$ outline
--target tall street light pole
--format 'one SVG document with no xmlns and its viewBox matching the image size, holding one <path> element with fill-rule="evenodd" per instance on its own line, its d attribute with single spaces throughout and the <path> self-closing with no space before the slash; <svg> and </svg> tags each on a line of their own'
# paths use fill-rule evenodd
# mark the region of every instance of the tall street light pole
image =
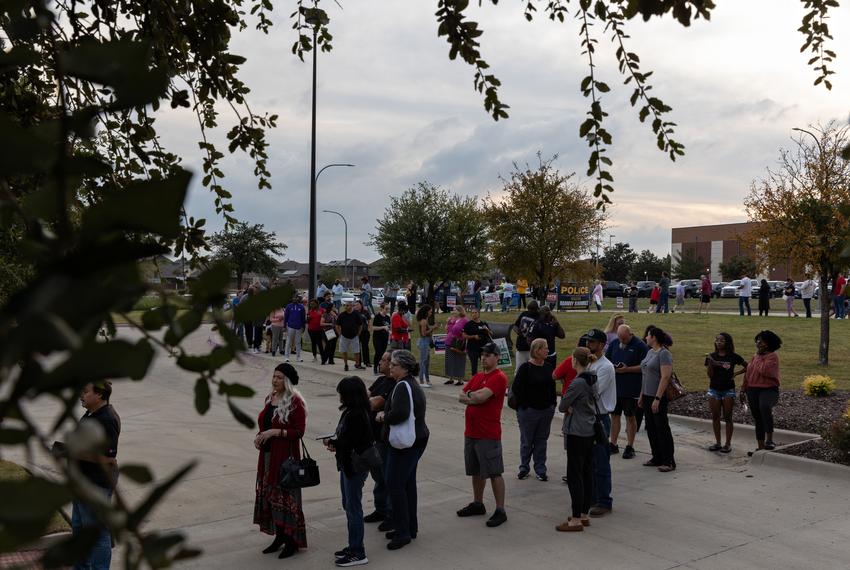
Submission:
<svg viewBox="0 0 850 570">
<path fill-rule="evenodd" d="M 311 142 L 311 167 L 309 241 L 309 274 L 308 297 L 316 291 L 316 257 L 317 249 L 316 226 L 316 103 L 317 57 L 318 48 L 317 41 L 318 31 L 322 24 L 326 24 L 328 20 L 326 13 L 322 9 L 315 8 L 307 12 L 306 22 L 313 27 L 313 45 L 312 103 Z"/>
<path fill-rule="evenodd" d="M 344 280 L 348 282 L 348 263 L 347 244 L 348 232 L 347 225 L 347 221 L 345 217 L 339 212 L 330 210 L 323 210 L 323 212 L 335 214 L 341 217 L 344 223 L 345 233 L 345 245 L 344 254 L 345 258 L 344 265 Z"/>
</svg>

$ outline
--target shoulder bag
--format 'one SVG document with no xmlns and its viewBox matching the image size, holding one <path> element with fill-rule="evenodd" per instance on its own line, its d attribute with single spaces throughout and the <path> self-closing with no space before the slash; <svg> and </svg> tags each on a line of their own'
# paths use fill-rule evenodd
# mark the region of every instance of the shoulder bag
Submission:
<svg viewBox="0 0 850 570">
<path fill-rule="evenodd" d="M 353 470 L 358 473 L 380 473 L 382 470 L 382 460 L 378 451 L 374 443 L 374 436 L 372 435 L 373 442 L 366 449 L 359 453 L 354 450 L 351 451 L 351 460 Z M 367 413 L 364 411 L 369 429 L 371 435 L 371 423 Z"/>
<path fill-rule="evenodd" d="M 670 380 L 666 388 L 665 393 L 668 402 L 674 401 L 685 395 L 687 392 L 678 378 L 675 372 L 672 372 Z"/>
<path fill-rule="evenodd" d="M 303 438 L 301 438 L 301 446 L 304 453 L 304 457 L 300 459 L 296 459 L 292 455 L 281 463 L 279 474 L 279 486 L 288 489 L 305 488 L 319 485 L 320 481 L 319 471 L 317 463 L 312 459 L 304 445 Z"/>
<path fill-rule="evenodd" d="M 395 425 L 390 425 L 389 434 L 389 444 L 396 449 L 406 449 L 411 447 L 415 441 L 416 437 L 415 428 L 415 415 L 411 388 L 403 381 L 399 381 L 393 391 L 393 397 L 395 391 L 400 389 L 403 385 L 408 394 L 410 409 L 410 413 L 406 421 L 400 423 Z"/>
<path fill-rule="evenodd" d="M 592 386 L 590 397 L 592 397 L 595 410 L 595 416 L 593 428 L 594 429 L 593 442 L 594 445 L 600 445 L 606 443 L 608 439 L 601 420 L 602 415 L 598 407 L 597 399 Z"/>
</svg>

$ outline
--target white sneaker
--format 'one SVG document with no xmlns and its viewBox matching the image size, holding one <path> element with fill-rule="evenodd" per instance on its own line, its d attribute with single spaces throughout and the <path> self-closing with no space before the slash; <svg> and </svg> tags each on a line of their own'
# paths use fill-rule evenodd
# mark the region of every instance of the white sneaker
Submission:
<svg viewBox="0 0 850 570">
<path fill-rule="evenodd" d="M 287 358 L 283 361 L 286 363 L 289 363 L 290 362 L 289 358 Z"/>
<path fill-rule="evenodd" d="M 301 359 L 300 357 L 296 360 L 300 363 L 304 362 L 302 358 Z"/>
</svg>

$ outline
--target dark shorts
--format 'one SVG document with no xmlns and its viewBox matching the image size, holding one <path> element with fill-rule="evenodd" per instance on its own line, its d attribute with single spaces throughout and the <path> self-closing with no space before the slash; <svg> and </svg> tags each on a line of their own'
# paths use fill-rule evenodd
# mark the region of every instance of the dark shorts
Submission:
<svg viewBox="0 0 850 570">
<path fill-rule="evenodd" d="M 634 417 L 637 406 L 637 399 L 629 397 L 618 397 L 614 411 L 611 413 L 618 417 L 621 413 L 627 417 Z"/>
<path fill-rule="evenodd" d="M 653 299 L 651 299 L 650 302 L 651 305 L 657 305 L 658 301 Z"/>
<path fill-rule="evenodd" d="M 466 474 L 469 476 L 477 475 L 485 479 L 500 476 L 504 471 L 501 440 L 476 439 L 465 437 L 464 444 L 464 455 Z"/>
<path fill-rule="evenodd" d="M 702 295 L 701 296 L 701 303 L 710 303 L 711 301 L 711 296 L 709 295 L 704 294 Z"/>
</svg>

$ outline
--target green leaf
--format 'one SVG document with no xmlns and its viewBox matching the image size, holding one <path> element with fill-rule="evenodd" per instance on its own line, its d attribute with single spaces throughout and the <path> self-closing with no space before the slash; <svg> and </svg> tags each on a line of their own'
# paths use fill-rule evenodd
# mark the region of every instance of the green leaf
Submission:
<svg viewBox="0 0 850 570">
<path fill-rule="evenodd" d="M 11 175 L 47 172 L 54 166 L 59 155 L 57 146 L 61 137 L 61 129 L 58 121 L 47 121 L 31 128 L 25 128 L 13 120 L 8 115 L 2 114 L 0 118 L 0 146 L 3 150 L 0 154 L 0 172 L 7 177 Z M 51 194 L 55 193 L 54 189 Z"/>
<path fill-rule="evenodd" d="M 149 43 L 128 39 L 100 42 L 89 37 L 82 40 L 68 51 L 60 52 L 60 61 L 63 71 L 68 75 L 110 86 L 114 88 L 116 99 L 115 109 L 145 105 L 152 102 L 164 95 L 168 82 L 167 74 L 162 70 L 150 67 L 151 54 Z"/>
<path fill-rule="evenodd" d="M 11 481 L 0 481 L 0 497 L 4 497 L 0 504 L 0 523 L 12 525 L 20 523 L 38 523 L 42 521 L 46 522 L 55 512 L 71 500 L 71 495 L 68 489 L 63 485 L 37 477 L 31 477 L 23 480 Z"/>
<path fill-rule="evenodd" d="M 25 429 L 9 428 L 2 428 L 0 431 L 0 444 L 5 445 L 18 445 L 28 441 L 30 434 L 29 430 Z"/>
<path fill-rule="evenodd" d="M 176 346 L 185 337 L 198 329 L 202 322 L 203 312 L 195 310 L 188 310 L 182 314 L 172 322 L 171 326 L 166 333 L 164 337 L 165 342 L 172 346 Z"/>
<path fill-rule="evenodd" d="M 255 396 L 255 390 L 245 385 L 236 383 L 232 384 L 229 384 L 223 381 L 219 381 L 219 394 L 226 395 L 230 397 L 249 398 Z"/>
<path fill-rule="evenodd" d="M 285 306 L 291 300 L 294 290 L 289 284 L 276 288 L 260 292 L 251 296 L 238 304 L 234 312 L 234 317 L 237 322 L 241 323 L 258 321 L 265 318 L 274 309 Z"/>
<path fill-rule="evenodd" d="M 249 429 L 253 429 L 255 426 L 254 420 L 250 417 L 243 411 L 235 405 L 228 396 L 227 403 L 229 408 L 232 414 L 237 421 L 245 426 Z"/>
<path fill-rule="evenodd" d="M 195 408 L 199 414 L 204 415 L 209 410 L 210 406 L 211 395 L 207 378 L 197 378 L 194 389 L 195 397 Z"/>
<path fill-rule="evenodd" d="M 130 530 L 136 530 L 159 502 L 174 486 L 178 482 L 183 478 L 196 466 L 197 462 L 193 460 L 159 485 L 152 491 L 136 510 L 131 513 L 127 520 L 127 528 Z"/>
<path fill-rule="evenodd" d="M 140 464 L 123 464 L 120 468 L 120 473 L 137 483 L 142 484 L 148 484 L 154 480 L 153 475 L 149 468 L 147 466 Z"/>
<path fill-rule="evenodd" d="M 0 52 L 0 75 L 19 67 L 35 64 L 38 60 L 38 55 L 31 48 L 20 46 L 15 46 L 7 52 Z"/>
<path fill-rule="evenodd" d="M 123 340 L 114 340 L 107 342 L 92 342 L 73 352 L 69 358 L 50 373 L 46 375 L 40 383 L 39 389 L 46 390 L 62 387 L 79 387 L 87 383 L 108 379 L 129 378 L 133 380 L 141 380 L 146 375 L 155 353 L 153 348 L 146 339 L 141 339 L 135 345 Z"/>
<path fill-rule="evenodd" d="M 138 231 L 154 233 L 166 238 L 177 238 L 180 233 L 180 213 L 192 174 L 185 170 L 179 170 L 177 174 L 164 180 L 139 181 L 129 184 L 122 190 L 107 194 L 102 201 L 92 207 L 84 214 L 82 228 L 84 235 L 91 239 L 95 238 L 108 231 Z"/>
<path fill-rule="evenodd" d="M 227 264 L 221 263 L 216 263 L 201 273 L 191 286 L 191 291 L 193 298 L 193 302 L 196 306 L 205 307 L 215 304 L 219 301 L 224 301 L 229 284 L 231 271 Z"/>
</svg>

